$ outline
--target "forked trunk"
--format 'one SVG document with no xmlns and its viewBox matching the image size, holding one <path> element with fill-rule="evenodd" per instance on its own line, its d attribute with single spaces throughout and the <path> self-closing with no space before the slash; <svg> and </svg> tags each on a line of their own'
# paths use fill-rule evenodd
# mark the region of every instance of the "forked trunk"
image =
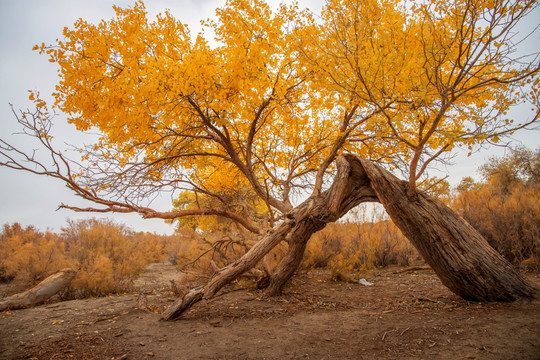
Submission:
<svg viewBox="0 0 540 360">
<path fill-rule="evenodd" d="M 315 197 L 310 198 L 287 214 L 285 219 L 264 235 L 252 248 L 236 261 L 217 272 L 206 285 L 193 289 L 181 299 L 174 302 L 162 315 L 162 320 L 172 320 L 177 318 L 199 300 L 211 298 L 224 286 L 255 266 L 261 259 L 283 240 L 290 242 L 289 251 L 281 262 L 272 279 L 270 287 L 271 292 L 278 293 L 299 265 L 307 242 L 313 233 L 323 228 L 328 222 L 334 222 L 355 206 L 363 202 L 372 201 L 378 201 L 372 189 L 367 184 L 368 179 L 358 159 L 353 156 L 339 157 L 336 162 L 337 168 L 337 174 L 330 189 Z"/>
<path fill-rule="evenodd" d="M 392 220 L 417 249 L 426 262 L 431 266 L 441 280 L 451 291 L 467 300 L 484 301 L 510 301 L 520 297 L 532 296 L 535 291 L 514 267 L 489 245 L 485 239 L 468 223 L 441 202 L 418 191 L 412 199 L 407 194 L 408 184 L 400 180 L 385 170 L 369 161 L 361 160 L 362 164 L 370 180 L 370 184 Z"/>
<path fill-rule="evenodd" d="M 206 285 L 191 289 L 183 298 L 178 298 L 162 315 L 162 320 L 172 320 L 177 318 L 194 304 L 204 298 L 209 299 L 213 297 L 221 288 L 252 268 L 269 252 L 280 243 L 296 224 L 293 220 L 287 219 L 263 236 L 261 240 L 254 245 L 250 250 L 239 259 L 215 273 Z"/>
<path fill-rule="evenodd" d="M 264 235 L 249 251 L 236 261 L 216 273 L 206 285 L 192 290 L 163 313 L 162 320 L 176 319 L 196 302 L 213 297 L 222 287 L 253 267 L 268 253 L 283 240 L 289 241 L 289 249 L 273 276 L 268 290 L 270 294 L 278 294 L 300 264 L 307 242 L 312 234 L 325 227 L 327 223 L 334 222 L 355 206 L 363 202 L 381 202 L 394 222 L 412 243 L 448 288 L 465 299 L 481 301 L 508 301 L 523 296 L 532 296 L 536 291 L 527 284 L 518 271 L 491 247 L 483 237 L 464 220 L 442 203 L 419 192 L 411 199 L 407 194 L 408 184 L 371 162 L 352 155 L 343 155 L 336 160 L 337 174 L 331 187 L 320 195 L 312 197 L 291 211 L 284 220 Z"/>
<path fill-rule="evenodd" d="M 271 278 L 271 281 L 266 293 L 271 296 L 281 295 L 282 290 L 284 286 L 301 264 L 307 243 L 312 234 L 319 230 L 318 226 L 311 226 L 305 222 L 302 226 L 297 227 L 290 237 L 288 250 L 284 257 L 283 257 Z M 323 223 L 318 225 L 323 227 Z"/>
</svg>

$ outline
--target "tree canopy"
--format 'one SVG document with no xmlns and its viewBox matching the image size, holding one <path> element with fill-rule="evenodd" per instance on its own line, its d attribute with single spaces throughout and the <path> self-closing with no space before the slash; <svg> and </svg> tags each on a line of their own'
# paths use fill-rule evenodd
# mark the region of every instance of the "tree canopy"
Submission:
<svg viewBox="0 0 540 360">
<path fill-rule="evenodd" d="M 320 194 L 339 154 L 348 151 L 407 171 L 411 196 L 429 164 L 454 148 L 498 141 L 503 137 L 538 120 L 538 50 L 526 54 L 518 46 L 529 34 L 520 34 L 515 28 L 537 5 L 536 1 L 462 0 L 449 3 L 435 0 L 411 4 L 392 0 L 328 0 L 319 18 L 295 5 L 281 5 L 274 9 L 261 0 L 233 0 L 216 10 L 216 19 L 203 22 L 208 32 L 195 35 L 168 11 L 150 20 L 141 1 L 128 8 L 115 7 L 116 17 L 93 25 L 81 19 L 55 44 L 34 47 L 59 65 L 59 81 L 54 96 L 53 110 L 62 112 L 80 130 L 97 129 L 101 135 L 98 142 L 81 150 L 83 166 L 77 168 L 53 147 L 50 125 L 54 122 L 52 112 L 36 91 L 30 94 L 37 111 L 17 115 L 26 130 L 50 150 L 54 165 L 52 169 L 41 164 L 32 171 L 62 178 L 80 196 L 103 206 L 76 210 L 138 212 L 147 217 L 173 218 L 209 214 L 227 217 L 254 232 L 292 209 L 292 197 L 297 192 Z M 175 209 L 169 213 L 157 212 L 139 204 L 153 192 L 171 188 L 181 193 Z M 18 169 L 30 167 L 12 154 L 17 151 L 2 140 L 3 165 Z M 525 100 L 534 106 L 529 116 L 518 123 L 509 118 L 507 111 Z M 32 156 L 22 159 L 37 162 Z"/>
</svg>

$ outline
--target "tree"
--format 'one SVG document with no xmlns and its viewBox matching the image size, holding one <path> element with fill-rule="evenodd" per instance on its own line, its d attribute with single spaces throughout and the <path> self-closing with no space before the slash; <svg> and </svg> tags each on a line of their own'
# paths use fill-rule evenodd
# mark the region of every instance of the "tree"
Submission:
<svg viewBox="0 0 540 360">
<path fill-rule="evenodd" d="M 529 258 L 531 262 L 538 261 L 540 225 L 540 205 L 539 171 L 540 150 L 532 151 L 523 148 L 519 148 L 503 158 L 492 157 L 487 163 L 480 167 L 480 171 L 484 178 L 483 182 L 475 183 L 469 178 L 464 179 L 458 188 L 458 192 L 453 201 L 453 206 L 460 215 L 478 230 L 497 251 L 512 263 L 519 264 Z"/>
<path fill-rule="evenodd" d="M 59 178 L 79 196 L 99 206 L 84 208 L 62 205 L 76 211 L 111 212 L 136 212 L 147 218 L 175 219 L 197 216 L 218 216 L 230 219 L 258 236 L 258 241 L 245 255 L 218 271 L 206 285 L 192 290 L 163 314 L 168 320 L 177 317 L 199 299 L 214 296 L 224 285 L 252 267 L 280 242 L 288 242 L 288 249 L 272 277 L 268 292 L 278 294 L 299 265 L 311 234 L 343 216 L 350 209 L 365 201 L 380 201 L 401 230 L 419 250 L 448 287 L 465 298 L 486 300 L 511 299 L 533 293 L 517 272 L 486 244 L 485 240 L 444 205 L 425 196 L 416 185 L 431 164 L 453 148 L 495 141 L 538 120 L 538 54 L 516 57 L 512 53 L 520 42 L 512 35 L 516 26 L 536 7 L 536 1 L 456 1 L 451 4 L 432 0 L 408 10 L 403 1 L 328 1 L 319 24 L 309 12 L 283 4 L 274 11 L 261 0 L 232 0 L 216 11 L 217 20 L 204 23 L 216 35 L 212 43 L 201 34 L 193 38 L 186 27 L 166 12 L 149 22 L 142 1 L 127 9 L 116 8 L 117 17 L 94 26 L 80 19 L 56 45 L 35 47 L 60 66 L 60 81 L 54 94 L 54 109 L 62 112 L 80 130 L 96 129 L 102 134 L 97 144 L 82 149 L 82 167 L 55 149 L 50 131 L 54 117 L 38 93 L 30 93 L 37 110 L 15 114 L 25 130 L 50 152 L 52 167 L 2 140 L 3 166 Z M 171 212 L 159 212 L 145 205 L 145 199 L 168 188 L 178 192 L 182 198 Z M 533 112 L 526 122 L 514 124 L 503 114 L 518 102 L 518 94 L 535 105 Z M 394 168 L 407 167 L 407 186 L 382 168 L 363 157 Z M 308 197 L 299 206 L 292 205 L 300 193 Z"/>
<path fill-rule="evenodd" d="M 540 185 L 540 149 L 533 151 L 523 148 L 518 148 L 511 151 L 509 155 L 503 158 L 493 157 L 485 164 L 480 169 L 482 175 L 484 179 L 493 193 L 503 195 L 509 194 L 515 187 L 525 187 L 538 189 Z"/>
</svg>

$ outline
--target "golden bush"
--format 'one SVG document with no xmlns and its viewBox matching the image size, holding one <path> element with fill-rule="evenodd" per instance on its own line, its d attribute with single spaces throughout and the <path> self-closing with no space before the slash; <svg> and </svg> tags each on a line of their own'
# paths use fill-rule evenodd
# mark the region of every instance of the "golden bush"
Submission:
<svg viewBox="0 0 540 360">
<path fill-rule="evenodd" d="M 492 158 L 480 168 L 484 181 L 476 182 L 471 178 L 466 178 L 456 187 L 457 192 L 452 201 L 452 207 L 466 220 L 484 236 L 491 246 L 512 263 L 517 265 L 527 260 L 527 264 L 532 265 L 536 264 L 540 266 L 540 149 L 533 151 L 522 148 L 511 151 L 508 156 L 501 158 Z"/>
<path fill-rule="evenodd" d="M 31 286 L 53 273 L 65 267 L 71 267 L 77 270 L 77 275 L 62 296 L 66 298 L 78 298 L 103 295 L 128 291 L 134 278 L 151 262 L 162 261 L 165 257 L 166 242 L 167 237 L 150 234 L 135 233 L 123 225 L 116 224 L 109 220 L 90 219 L 77 221 L 68 221 L 68 225 L 58 235 L 50 232 L 42 233 L 30 226 L 23 229 L 21 224 L 5 225 L 0 235 L 0 280 L 14 284 L 12 292 Z"/>
<path fill-rule="evenodd" d="M 527 259 L 532 258 L 538 259 L 540 264 L 540 190 L 532 188 L 520 187 L 515 188 L 508 194 L 494 194 L 486 187 L 481 187 L 461 192 L 455 199 L 453 205 L 458 212 L 474 227 L 483 235 L 490 244 L 494 248 L 512 263 L 518 264 Z"/>
<path fill-rule="evenodd" d="M 57 271 L 69 265 L 64 250 L 64 242 L 59 236 L 50 232 L 43 233 L 36 230 L 31 226 L 24 228 L 18 223 L 4 225 L 0 237 L 0 280 L 5 282 L 9 281 L 14 284 L 13 290 L 17 290 L 28 285 L 32 285 L 42 280 L 52 273 Z"/>
<path fill-rule="evenodd" d="M 303 268 L 327 268 L 331 270 L 331 276 L 338 280 L 347 276 L 343 274 L 366 271 L 378 267 L 384 267 L 394 264 L 404 266 L 408 265 L 419 256 L 415 249 L 390 220 L 380 220 L 382 221 L 361 223 L 357 222 L 347 222 L 330 224 L 324 229 L 314 235 L 308 244 L 303 264 Z"/>
</svg>

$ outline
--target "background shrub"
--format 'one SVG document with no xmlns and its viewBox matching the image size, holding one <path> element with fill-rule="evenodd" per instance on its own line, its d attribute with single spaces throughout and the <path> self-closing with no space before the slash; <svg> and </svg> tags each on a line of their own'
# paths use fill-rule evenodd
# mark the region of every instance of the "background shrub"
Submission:
<svg viewBox="0 0 540 360">
<path fill-rule="evenodd" d="M 463 179 L 456 189 L 456 193 L 451 204 L 455 210 L 484 236 L 491 246 L 512 263 L 517 265 L 526 260 L 540 265 L 540 149 L 535 152 L 524 149 L 518 149 L 505 158 L 493 158 L 481 168 L 483 182 L 476 182 L 470 178 Z"/>
<path fill-rule="evenodd" d="M 79 298 L 123 292 L 129 290 L 133 280 L 149 263 L 161 261 L 165 258 L 166 237 L 149 234 L 135 233 L 123 225 L 116 224 L 110 220 L 89 219 L 77 221 L 68 221 L 68 225 L 58 234 L 37 231 L 31 226 L 24 228 L 19 224 L 5 225 L 0 235 L 0 279 L 11 284 L 8 292 L 13 293 L 34 285 L 51 274 L 65 267 L 71 267 L 77 270 L 77 275 L 63 295 L 64 298 Z"/>
</svg>

